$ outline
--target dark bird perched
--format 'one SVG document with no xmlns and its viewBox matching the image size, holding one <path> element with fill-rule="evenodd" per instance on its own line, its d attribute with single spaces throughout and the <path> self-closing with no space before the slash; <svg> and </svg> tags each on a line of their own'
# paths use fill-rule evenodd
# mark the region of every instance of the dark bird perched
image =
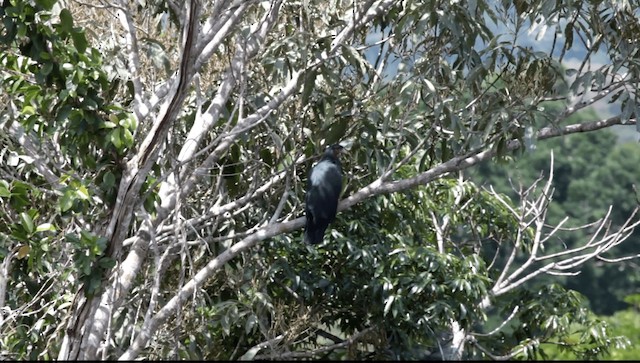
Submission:
<svg viewBox="0 0 640 363">
<path fill-rule="evenodd" d="M 320 161 L 313 168 L 308 179 L 305 203 L 306 221 L 306 227 L 304 235 L 304 239 L 306 243 L 315 244 L 321 243 L 328 225 L 334 221 L 336 216 L 338 201 L 342 187 L 342 175 L 341 164 L 338 157 L 343 148 L 340 144 L 335 144 L 327 147 Z"/>
</svg>

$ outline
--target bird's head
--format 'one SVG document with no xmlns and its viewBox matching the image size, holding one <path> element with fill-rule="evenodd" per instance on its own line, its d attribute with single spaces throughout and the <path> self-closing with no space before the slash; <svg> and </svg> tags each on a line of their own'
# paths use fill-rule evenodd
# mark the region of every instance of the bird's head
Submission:
<svg viewBox="0 0 640 363">
<path fill-rule="evenodd" d="M 328 146 L 326 150 L 325 149 L 325 154 L 329 154 L 334 156 L 334 157 L 338 158 L 341 152 L 343 151 L 344 147 L 339 144 L 333 144 L 329 146 Z"/>
</svg>

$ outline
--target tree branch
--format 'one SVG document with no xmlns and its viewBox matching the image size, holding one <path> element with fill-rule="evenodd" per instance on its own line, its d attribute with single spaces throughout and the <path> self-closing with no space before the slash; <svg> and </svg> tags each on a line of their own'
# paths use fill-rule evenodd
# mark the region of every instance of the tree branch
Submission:
<svg viewBox="0 0 640 363">
<path fill-rule="evenodd" d="M 48 166 L 49 160 L 47 153 L 42 153 L 42 147 L 36 147 L 31 137 L 25 131 L 18 121 L 10 121 L 11 123 L 9 129 L 10 133 L 14 136 L 27 155 L 31 157 L 35 166 L 38 171 L 52 187 L 54 190 L 61 190 L 64 186 L 59 181 L 59 176 L 54 173 Z"/>
<path fill-rule="evenodd" d="M 118 260 L 121 252 L 122 242 L 128 232 L 133 216 L 133 210 L 137 203 L 140 189 L 159 153 L 160 144 L 164 139 L 169 131 L 169 127 L 174 120 L 186 95 L 188 83 L 191 77 L 190 68 L 192 61 L 193 44 L 198 33 L 198 17 L 200 4 L 198 0 L 190 0 L 189 5 L 189 17 L 183 33 L 184 43 L 184 50 L 179 72 L 179 81 L 173 94 L 162 108 L 158 119 L 143 142 L 138 152 L 127 164 L 121 180 L 111 220 L 105 234 L 109 241 L 105 252 L 105 256 Z M 59 359 L 79 359 L 95 357 L 98 348 L 102 340 L 110 318 L 108 307 L 113 305 L 112 297 L 113 292 L 110 288 L 106 288 L 101 295 L 89 298 L 77 306 L 73 316 L 78 317 L 83 314 L 87 314 L 88 318 L 75 320 L 82 323 L 83 328 L 70 325 L 59 355 Z M 116 291 L 120 288 L 116 282 Z M 69 324 L 76 324 L 71 320 Z M 78 294 L 83 294 L 82 289 Z"/>
<path fill-rule="evenodd" d="M 178 162 L 182 162 L 192 157 L 198 146 L 211 128 L 218 121 L 221 112 L 236 84 L 237 80 L 241 78 L 241 72 L 247 62 L 256 55 L 263 43 L 270 29 L 276 21 L 279 9 L 282 1 L 278 0 L 273 3 L 270 9 L 259 23 L 255 25 L 251 36 L 247 39 L 246 43 L 239 46 L 233 59 L 225 74 L 216 94 L 207 110 L 201 116 L 197 117 L 187 136 L 178 156 Z M 230 143 L 223 140 L 222 145 L 217 146 L 202 165 L 191 173 L 192 178 L 180 171 L 182 180 L 187 179 L 186 183 L 182 188 L 182 195 L 191 191 L 194 184 L 193 175 L 200 176 L 204 169 L 207 169 L 225 153 Z M 161 218 L 165 218 L 168 211 L 172 209 L 176 202 L 176 178 L 173 173 L 161 186 L 159 194 L 162 201 L 158 213 Z M 239 15 L 244 11 L 245 7 L 241 6 L 237 11 Z M 233 22 L 238 20 L 233 17 L 229 20 Z M 231 141 L 235 140 L 234 136 Z"/>
<path fill-rule="evenodd" d="M 350 346 L 356 342 L 374 329 L 375 328 L 371 327 L 353 335 L 347 339 L 341 342 L 333 344 L 309 351 L 303 351 L 287 352 L 281 353 L 274 355 L 267 354 L 263 355 L 257 355 L 253 358 L 254 360 L 275 359 L 283 359 L 306 358 L 312 358 L 320 354 L 329 352 L 338 349 Z"/>
<path fill-rule="evenodd" d="M 548 232 L 542 231 L 548 227 L 545 223 L 549 203 L 552 195 L 551 188 L 553 177 L 553 152 L 551 158 L 550 175 L 546 184 L 542 191 L 535 201 L 528 200 L 528 192 L 521 192 L 522 205 L 521 212 L 512 211 L 513 215 L 519 220 L 518 236 L 509 257 L 491 291 L 493 296 L 499 296 L 512 290 L 542 273 L 555 274 L 566 274 L 566 271 L 580 266 L 587 261 L 598 257 L 628 238 L 640 222 L 631 223 L 638 211 L 638 206 L 622 226 L 615 232 L 609 231 L 609 220 L 611 208 L 600 222 L 598 228 L 587 243 L 581 246 L 566 249 L 562 251 L 541 256 L 537 255 L 542 248 L 543 244 L 559 231 L 566 218 Z M 535 228 L 527 260 L 513 272 L 509 272 L 513 260 L 521 244 L 521 236 L 525 235 L 531 225 Z M 535 267 L 535 263 L 551 260 L 547 265 Z M 534 270 L 521 277 L 530 267 Z M 533 189 L 540 180 L 539 178 L 529 190 Z M 532 215 L 530 222 L 525 219 L 528 215 Z"/>
<path fill-rule="evenodd" d="M 138 42 L 134 22 L 127 2 L 123 0 L 120 0 L 120 5 L 117 9 L 117 16 L 119 19 L 122 26 L 125 30 L 126 50 L 129 61 L 128 62 L 128 68 L 130 73 L 133 86 L 134 96 L 134 105 L 133 109 L 138 120 L 142 120 L 146 110 L 142 111 L 140 109 L 146 106 L 143 100 L 143 86 L 140 80 L 141 73 L 140 70 L 140 62 Z"/>
<path fill-rule="evenodd" d="M 140 350 L 144 348 L 155 330 L 171 316 L 180 304 L 208 279 L 212 276 L 229 261 L 241 252 L 268 238 L 301 228 L 305 223 L 305 218 L 301 217 L 287 222 L 271 224 L 258 228 L 255 232 L 236 243 L 212 260 L 189 281 L 180 290 L 150 321 L 148 329 L 142 331 L 126 352 L 119 359 L 128 360 L 135 358 Z M 384 183 L 378 179 L 339 203 L 338 210 L 343 211 L 371 196 L 397 192 L 428 183 L 450 172 L 462 170 L 489 159 L 496 154 L 493 149 L 483 151 L 479 151 L 469 156 L 456 157 L 412 178 Z M 539 134 L 543 140 L 572 133 L 592 131 L 621 123 L 619 119 L 612 118 L 602 121 L 567 126 L 557 131 L 548 128 L 542 129 Z M 509 143 L 512 150 L 522 146 L 516 139 Z"/>
</svg>

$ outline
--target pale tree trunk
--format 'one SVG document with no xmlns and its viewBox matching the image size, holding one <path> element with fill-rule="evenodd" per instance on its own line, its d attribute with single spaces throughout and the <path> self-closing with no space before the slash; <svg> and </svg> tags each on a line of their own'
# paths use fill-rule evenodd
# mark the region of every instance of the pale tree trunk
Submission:
<svg viewBox="0 0 640 363">
<path fill-rule="evenodd" d="M 440 337 L 441 354 L 443 360 L 448 360 L 457 361 L 461 360 L 464 350 L 464 346 L 466 339 L 466 332 L 455 319 L 450 319 L 450 331 L 442 333 Z M 441 222 L 432 210 L 431 216 L 436 232 L 436 239 L 438 250 L 441 254 L 445 254 L 445 237 L 448 233 L 449 224 L 451 220 L 448 215 L 444 215 Z M 459 206 L 462 200 L 463 193 L 459 193 L 454 202 L 454 206 Z M 463 176 L 460 172 L 458 181 L 461 189 L 464 182 Z"/>
<path fill-rule="evenodd" d="M 443 360 L 452 361 L 458 361 L 462 360 L 463 355 L 465 347 L 466 337 L 466 331 L 461 327 L 457 321 L 453 320 L 451 322 L 451 327 L 449 343 L 445 345 L 444 350 L 443 348 L 444 353 Z"/>
<path fill-rule="evenodd" d="M 126 165 L 120 185 L 116 203 L 107 229 L 104 235 L 110 240 L 105 255 L 119 261 L 123 242 L 129 231 L 133 217 L 133 209 L 137 205 L 139 193 L 145 179 L 158 156 L 162 142 L 166 137 L 172 123 L 181 109 L 182 102 L 187 93 L 187 86 L 192 75 L 189 71 L 193 62 L 192 54 L 194 38 L 198 31 L 199 1 L 193 0 L 189 4 L 189 15 L 185 23 L 183 56 L 180 67 L 178 80 L 174 84 L 171 92 L 172 96 L 167 98 L 167 102 L 161 107 L 158 118 L 136 154 Z M 58 358 L 62 360 L 92 360 L 98 358 L 98 351 L 103 341 L 113 311 L 122 296 L 116 293 L 129 290 L 120 283 L 130 284 L 132 280 L 124 281 L 120 272 L 127 276 L 126 271 L 121 268 L 129 266 L 122 264 L 120 269 L 116 269 L 116 277 L 105 276 L 103 280 L 102 293 L 86 298 L 84 288 L 77 293 Z M 110 289 L 107 285 L 114 278 L 116 286 Z M 139 247 L 133 251 L 144 254 L 144 250 Z"/>
</svg>

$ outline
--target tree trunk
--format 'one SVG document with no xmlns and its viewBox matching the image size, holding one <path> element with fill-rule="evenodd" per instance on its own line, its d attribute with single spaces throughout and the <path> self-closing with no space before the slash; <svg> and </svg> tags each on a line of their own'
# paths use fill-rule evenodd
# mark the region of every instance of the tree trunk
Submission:
<svg viewBox="0 0 640 363">
<path fill-rule="evenodd" d="M 462 360 L 463 355 L 465 346 L 466 338 L 466 331 L 462 328 L 460 326 L 458 322 L 452 319 L 451 324 L 451 330 L 449 334 L 448 341 L 443 350 L 444 355 L 442 360 L 449 361 L 458 361 Z"/>
<path fill-rule="evenodd" d="M 172 86 L 170 95 L 160 109 L 158 118 L 141 144 L 139 150 L 126 165 L 109 225 L 104 235 L 110 240 L 104 255 L 120 262 L 123 241 L 127 237 L 133 219 L 134 209 L 138 204 L 140 191 L 144 181 L 158 157 L 161 145 L 167 135 L 171 125 L 178 115 L 187 92 L 192 73 L 194 40 L 198 32 L 199 1 L 193 0 L 188 3 L 188 16 L 184 30 L 184 48 L 178 78 Z M 58 358 L 62 360 L 97 360 L 100 346 L 104 342 L 112 312 L 119 307 L 122 296 L 127 293 L 133 280 L 131 272 L 137 271 L 146 255 L 146 247 L 149 241 L 140 236 L 148 236 L 144 227 L 137 233 L 137 237 L 127 259 L 110 271 L 106 271 L 102 281 L 101 292 L 87 298 L 84 287 L 77 293 Z"/>
</svg>

